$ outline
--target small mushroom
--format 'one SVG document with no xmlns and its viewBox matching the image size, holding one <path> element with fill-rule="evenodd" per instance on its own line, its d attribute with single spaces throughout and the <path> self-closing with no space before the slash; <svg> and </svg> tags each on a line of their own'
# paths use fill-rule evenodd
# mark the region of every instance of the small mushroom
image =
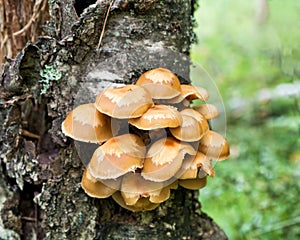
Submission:
<svg viewBox="0 0 300 240">
<path fill-rule="evenodd" d="M 179 180 L 179 185 L 187 189 L 194 190 L 198 190 L 206 186 L 207 181 L 207 177 L 203 177 L 205 178 L 188 179 L 183 180 Z"/>
<path fill-rule="evenodd" d="M 95 107 L 101 112 L 107 115 L 115 118 L 122 119 L 134 118 L 142 116 L 153 104 L 152 98 L 148 91 L 141 87 L 134 85 L 127 85 L 122 87 L 118 88 L 107 89 L 101 92 L 96 98 Z"/>
<path fill-rule="evenodd" d="M 167 69 L 163 68 L 157 68 L 148 71 L 142 74 L 139 78 L 136 83 L 136 85 L 141 86 L 148 90 L 150 93 L 153 99 L 170 99 L 180 95 L 181 91 L 181 87 L 180 82 L 178 78 L 174 73 Z"/>
<path fill-rule="evenodd" d="M 100 181 L 95 178 L 89 173 L 88 169 L 85 169 L 85 170 L 82 177 L 81 185 L 84 190 L 88 196 L 96 198 L 106 198 L 110 196 L 118 190 L 119 190 L 120 186 L 120 179 L 117 179 L 105 180 L 105 182 Z"/>
<path fill-rule="evenodd" d="M 230 155 L 229 145 L 227 141 L 223 136 L 218 133 L 214 131 L 210 130 L 200 139 L 199 144 L 198 151 L 204 153 L 207 157 L 215 160 L 219 160 L 219 161 L 227 159 Z"/>
<path fill-rule="evenodd" d="M 172 127 L 172 128 L 177 127 L 181 125 L 182 119 L 182 118 L 180 114 L 175 107 L 174 107 L 167 105 L 154 105 L 154 106 L 148 109 L 141 117 L 137 118 L 133 118 L 129 120 L 129 123 L 134 126 L 140 129 L 145 130 L 152 130 L 156 129 Z"/>
<path fill-rule="evenodd" d="M 196 153 L 193 147 L 187 143 L 183 143 L 173 138 L 169 137 L 168 138 L 159 140 L 153 143 L 150 147 L 146 155 L 143 168 L 141 174 L 145 179 L 156 182 L 161 182 L 166 181 L 173 177 L 178 172 L 181 167 L 185 154 L 194 155 Z"/>
<path fill-rule="evenodd" d="M 218 109 L 212 104 L 200 104 L 202 105 L 198 105 L 192 108 L 201 114 L 208 120 L 215 118 L 219 115 Z"/>
<path fill-rule="evenodd" d="M 159 206 L 159 203 L 153 203 L 147 198 L 141 198 L 133 205 L 127 205 L 124 200 L 120 192 L 115 192 L 112 196 L 113 199 L 122 207 L 126 209 L 134 212 L 141 211 L 149 211 L 153 210 Z"/>
<path fill-rule="evenodd" d="M 127 172 L 134 171 L 138 168 L 143 168 L 143 161 L 145 154 L 145 146 L 142 141 L 139 137 L 133 134 L 125 134 L 120 136 L 114 137 L 110 139 L 101 146 L 97 148 L 93 155 L 89 164 L 88 165 L 88 169 L 92 176 L 97 179 L 112 179 L 117 178 L 127 173 Z"/>
<path fill-rule="evenodd" d="M 110 118 L 107 116 L 99 112 L 95 107 L 93 103 L 84 104 L 77 107 L 67 115 L 66 119 L 62 122 L 62 132 L 66 135 L 76 140 L 83 141 L 83 142 L 100 143 L 105 141 L 112 137 L 112 133 L 110 125 Z"/>
<path fill-rule="evenodd" d="M 209 99 L 209 95 L 208 91 L 204 88 L 201 87 L 188 85 L 182 84 L 181 87 L 181 94 L 171 99 L 167 100 L 168 103 L 177 103 L 181 102 L 186 99 L 187 100 L 190 102 L 193 100 L 198 99 L 205 102 L 206 101 Z"/>
<path fill-rule="evenodd" d="M 121 187 L 121 194 L 127 206 L 128 205 L 134 205 L 141 197 L 148 198 L 150 202 L 155 203 L 160 203 L 167 200 L 169 198 L 170 194 L 170 188 L 168 187 L 165 188 L 163 183 L 161 182 L 155 182 L 144 179 L 139 173 L 128 173 L 123 177 Z"/>
<path fill-rule="evenodd" d="M 188 109 L 185 109 L 180 112 L 183 120 L 181 126 L 180 126 L 176 128 L 170 128 L 170 130 L 173 136 L 178 139 L 184 141 L 188 142 L 192 142 L 200 140 L 209 129 L 209 126 L 207 120 L 201 114 L 196 111 L 192 109 L 186 108 Z"/>
</svg>

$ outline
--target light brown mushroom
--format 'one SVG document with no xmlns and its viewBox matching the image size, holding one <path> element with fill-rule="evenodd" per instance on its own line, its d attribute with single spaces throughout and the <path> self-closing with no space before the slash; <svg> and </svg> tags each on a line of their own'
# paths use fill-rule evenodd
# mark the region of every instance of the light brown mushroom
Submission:
<svg viewBox="0 0 300 240">
<path fill-rule="evenodd" d="M 97 148 L 93 155 L 89 164 L 88 165 L 88 169 L 92 176 L 97 179 L 112 179 L 117 178 L 127 173 L 127 172 L 134 171 L 138 168 L 143 168 L 143 161 L 145 154 L 145 146 L 142 141 L 139 137 L 133 134 L 125 134 L 110 139 L 101 146 Z"/>
<path fill-rule="evenodd" d="M 190 102 L 193 100 L 198 99 L 205 102 L 206 101 L 209 99 L 209 95 L 208 91 L 204 88 L 196 86 L 186 85 L 187 84 L 182 84 L 181 87 L 181 94 L 171 99 L 167 100 L 167 103 L 172 103 L 172 104 L 181 102 L 186 99 L 187 100 Z"/>
<path fill-rule="evenodd" d="M 165 201 L 169 198 L 170 194 L 170 187 L 165 187 L 163 182 L 155 182 L 144 179 L 140 174 L 141 173 L 128 173 L 123 177 L 121 187 L 121 194 L 127 206 L 128 205 L 132 205 L 136 204 L 139 199 L 143 197 L 145 198 L 149 198 L 149 201 L 153 203 L 160 203 Z"/>
<path fill-rule="evenodd" d="M 207 157 L 215 160 L 219 160 L 219 161 L 227 159 L 230 155 L 229 145 L 227 141 L 223 136 L 218 133 L 214 131 L 210 130 L 200 139 L 199 144 L 198 151 L 204 153 Z"/>
<path fill-rule="evenodd" d="M 105 141 L 112 137 L 112 133 L 110 125 L 110 117 L 107 116 L 99 112 L 95 107 L 93 103 L 84 104 L 77 107 L 67 115 L 66 119 L 62 122 L 62 132 L 66 135 L 76 140 L 83 141 L 83 142 L 100 143 Z"/>
<path fill-rule="evenodd" d="M 89 173 L 88 169 L 85 169 L 85 170 L 82 177 L 81 185 L 84 190 L 88 196 L 96 198 L 107 198 L 120 189 L 120 183 L 121 183 L 120 179 L 115 179 L 105 180 L 105 182 L 100 181 L 95 178 Z"/>
<path fill-rule="evenodd" d="M 173 127 L 171 128 L 178 127 L 182 122 L 182 118 L 180 114 L 175 107 L 174 107 L 167 105 L 154 105 L 154 106 L 148 109 L 141 117 L 137 118 L 133 118 L 129 120 L 129 123 L 134 126 L 140 129 L 145 130 L 150 130 L 164 128 Z"/>
<path fill-rule="evenodd" d="M 179 179 L 194 179 L 201 176 L 201 178 L 206 176 L 208 175 L 212 177 L 216 174 L 215 173 L 211 162 L 211 159 L 207 158 L 203 153 L 199 152 L 198 151 L 196 155 L 189 156 L 185 159 L 184 160 L 181 168 L 176 175 Z"/>
<path fill-rule="evenodd" d="M 179 185 L 187 189 L 194 190 L 198 190 L 206 186 L 207 181 L 207 177 L 203 177 L 205 178 L 188 179 L 183 180 L 179 180 Z"/>
<path fill-rule="evenodd" d="M 184 143 L 170 137 L 159 140 L 152 144 L 149 149 L 146 155 L 143 168 L 141 174 L 145 179 L 156 182 L 161 182 L 166 181 L 170 179 L 175 176 L 175 175 L 181 167 L 185 154 L 193 155 L 197 153 L 192 146 L 187 143 Z"/>
<path fill-rule="evenodd" d="M 209 129 L 209 126 L 207 120 L 201 114 L 196 111 L 192 109 L 186 108 L 188 109 L 185 109 L 180 112 L 183 120 L 181 126 L 180 126 L 176 128 L 170 128 L 170 130 L 173 136 L 178 139 L 184 141 L 188 142 L 192 142 L 200 140 Z"/>
<path fill-rule="evenodd" d="M 219 114 L 218 110 L 215 105 L 211 104 L 200 104 L 202 105 L 198 105 L 192 108 L 194 109 L 201 114 L 208 120 L 215 118 L 219 115 Z"/>
<path fill-rule="evenodd" d="M 151 96 L 149 92 L 143 88 L 135 85 L 127 85 L 123 87 L 107 89 L 101 92 L 96 98 L 95 107 L 101 112 L 107 115 L 115 118 L 122 119 L 134 118 L 142 116 L 153 104 Z"/>
<path fill-rule="evenodd" d="M 113 199 L 122 207 L 126 209 L 134 212 L 143 211 L 149 211 L 153 210 L 159 206 L 159 203 L 153 203 L 147 198 L 141 198 L 133 205 L 127 205 L 124 200 L 120 192 L 115 192 L 112 196 Z"/>
<path fill-rule="evenodd" d="M 148 71 L 142 74 L 139 78 L 136 83 L 136 85 L 141 86 L 148 90 L 150 93 L 153 99 L 170 99 L 180 95 L 181 91 L 181 87 L 180 82 L 178 78 L 174 73 L 167 69 L 163 68 L 157 68 Z"/>
</svg>

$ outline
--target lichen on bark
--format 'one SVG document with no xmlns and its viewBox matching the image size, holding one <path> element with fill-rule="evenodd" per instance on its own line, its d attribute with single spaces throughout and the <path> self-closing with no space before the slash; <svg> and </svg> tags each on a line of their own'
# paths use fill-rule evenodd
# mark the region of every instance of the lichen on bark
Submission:
<svg viewBox="0 0 300 240">
<path fill-rule="evenodd" d="M 213 239 L 226 239 L 225 235 L 210 218 L 201 212 L 197 192 L 180 189 L 173 191 L 170 199 L 154 211 L 133 213 L 121 208 L 111 199 L 100 200 L 89 198 L 79 186 L 84 166 L 76 150 L 76 144 L 62 134 L 61 124 L 66 115 L 75 105 L 92 100 L 97 92 L 108 86 L 133 83 L 142 72 L 153 67 L 167 66 L 181 75 L 181 81 L 189 82 L 189 60 L 188 56 L 190 44 L 194 40 L 192 15 L 195 2 L 188 0 L 160 1 L 141 0 L 114 1 L 108 19 L 100 49 L 96 49 L 110 1 L 98 1 L 82 11 L 74 7 L 74 0 L 50 0 L 49 7 L 51 19 L 48 25 L 49 34 L 33 44 L 28 44 L 20 53 L 17 58 L 5 64 L 1 74 L 1 140 L 0 151 L 2 171 L 6 177 L 5 182 L 13 198 L 7 197 L 1 212 L 5 227 L 11 228 L 11 220 L 4 218 L 12 213 L 11 218 L 19 223 L 18 228 L 13 230 L 25 239 L 30 239 L 35 236 L 39 239 Z M 52 83 L 45 95 L 40 95 L 41 86 L 39 73 L 47 64 L 61 73 L 61 79 Z M 19 211 L 14 211 L 15 206 Z"/>
</svg>

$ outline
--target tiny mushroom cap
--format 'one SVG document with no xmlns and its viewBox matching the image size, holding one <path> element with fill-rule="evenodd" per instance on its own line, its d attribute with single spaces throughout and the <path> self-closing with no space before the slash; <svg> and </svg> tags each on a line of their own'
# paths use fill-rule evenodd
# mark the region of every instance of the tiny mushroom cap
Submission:
<svg viewBox="0 0 300 240">
<path fill-rule="evenodd" d="M 120 183 L 121 183 L 120 179 L 114 180 L 115 179 L 109 180 L 105 180 L 105 182 L 99 181 L 91 175 L 88 171 L 88 169 L 85 169 L 85 170 L 82 177 L 81 185 L 84 190 L 86 193 L 88 195 L 95 198 L 106 198 L 110 196 L 117 191 L 120 187 Z"/>
<path fill-rule="evenodd" d="M 149 92 L 143 88 L 135 85 L 127 85 L 122 87 L 116 88 L 107 89 L 101 92 L 96 98 L 95 107 L 101 112 L 105 114 L 114 118 L 123 119 L 134 118 L 142 116 L 147 110 L 149 108 L 153 105 L 153 101 Z"/>
<path fill-rule="evenodd" d="M 105 141 L 112 137 L 112 133 L 110 125 L 110 117 L 107 116 L 99 112 L 95 107 L 93 103 L 87 103 L 89 104 L 84 104 L 77 107 L 67 115 L 66 119 L 62 122 L 62 132 L 66 135 L 76 140 L 83 141 L 83 142 L 100 143 Z"/>
<path fill-rule="evenodd" d="M 219 114 L 218 110 L 216 106 L 212 104 L 200 104 L 202 105 L 198 105 L 192 108 L 194 109 L 201 114 L 208 120 L 212 119 L 218 116 Z"/>
<path fill-rule="evenodd" d="M 115 192 L 112 196 L 113 199 L 122 207 L 126 209 L 134 212 L 141 211 L 150 211 L 158 207 L 159 205 L 159 203 L 153 203 L 147 198 L 141 198 L 133 205 L 127 205 L 124 200 L 120 192 Z"/>
<path fill-rule="evenodd" d="M 167 200 L 169 198 L 170 194 L 170 188 L 166 188 L 166 190 L 164 190 L 164 184 L 161 182 L 153 182 L 145 179 L 138 173 L 128 173 L 123 177 L 121 187 L 121 194 L 124 200 L 127 205 L 132 205 L 136 204 L 138 200 L 142 197 L 147 198 L 149 198 L 150 202 L 156 203 L 160 203 Z"/>
<path fill-rule="evenodd" d="M 203 162 L 205 162 L 206 158 L 204 154 L 198 151 L 196 155 L 192 155 L 185 159 L 184 160 L 181 169 L 177 174 L 180 180 L 181 179 L 192 179 L 197 177 L 198 173 L 198 169 L 201 165 L 202 167 Z"/>
<path fill-rule="evenodd" d="M 197 153 L 192 146 L 187 143 L 180 142 L 173 138 L 169 137 L 167 138 L 158 140 L 151 145 L 146 155 L 143 168 L 141 174 L 145 179 L 156 182 L 161 182 L 166 181 L 174 177 L 176 173 L 180 170 L 185 154 L 194 155 Z"/>
<path fill-rule="evenodd" d="M 209 126 L 207 120 L 201 114 L 196 111 L 192 109 L 186 108 L 188 109 L 185 109 L 180 112 L 182 116 L 183 122 L 182 120 L 182 125 L 176 128 L 170 128 L 170 130 L 173 136 L 178 139 L 183 141 L 192 142 L 200 140 L 209 129 Z"/>
<path fill-rule="evenodd" d="M 187 84 L 182 84 L 181 87 L 181 93 L 180 95 L 169 100 L 167 101 L 170 103 L 178 103 L 186 99 L 186 100 L 190 101 L 189 102 L 193 100 L 198 99 L 205 102 L 206 101 L 209 99 L 209 95 L 208 91 L 204 88 L 196 86 L 186 85 Z"/>
<path fill-rule="evenodd" d="M 180 82 L 178 78 L 174 73 L 167 69 L 163 68 L 157 68 L 148 71 L 142 74 L 139 78 L 136 83 L 136 85 L 141 86 L 148 90 L 150 93 L 153 99 L 169 99 L 173 98 L 177 96 L 181 93 L 181 87 Z"/>
<path fill-rule="evenodd" d="M 227 141 L 223 136 L 218 133 L 214 131 L 210 130 L 200 139 L 199 144 L 198 151 L 204 153 L 207 157 L 215 160 L 219 160 L 219 161 L 227 159 L 230 155 L 229 145 Z"/>
<path fill-rule="evenodd" d="M 182 119 L 181 115 L 177 110 L 175 107 L 167 105 L 154 105 L 154 106 L 148 109 L 141 117 L 137 118 L 133 118 L 129 120 L 129 123 L 134 126 L 140 129 L 145 130 L 150 130 L 163 128 L 172 127 L 177 127 L 182 124 Z"/>
<path fill-rule="evenodd" d="M 179 185 L 187 189 L 194 190 L 198 190 L 206 186 L 207 181 L 207 177 L 203 177 L 205 178 L 188 179 L 183 180 L 179 180 Z"/>
<path fill-rule="evenodd" d="M 97 148 L 92 157 L 88 165 L 88 169 L 92 176 L 97 179 L 112 179 L 117 178 L 131 171 L 135 171 L 137 168 L 141 168 L 143 165 L 143 161 L 145 153 L 145 146 L 141 139 L 137 136 L 133 134 L 125 134 L 120 136 L 114 137 L 110 139 L 101 146 Z"/>
</svg>

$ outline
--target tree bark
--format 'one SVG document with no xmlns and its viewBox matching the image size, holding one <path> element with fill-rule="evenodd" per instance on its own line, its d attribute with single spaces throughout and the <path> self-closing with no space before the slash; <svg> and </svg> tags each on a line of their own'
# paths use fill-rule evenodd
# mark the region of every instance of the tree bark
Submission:
<svg viewBox="0 0 300 240">
<path fill-rule="evenodd" d="M 161 1 L 153 0 L 115 0 L 110 9 L 106 26 L 104 24 L 111 2 L 103 0 L 87 7 L 80 5 L 80 1 L 62 0 L 51 0 L 49 4 L 50 21 L 48 25 L 49 31 L 47 36 L 42 37 L 34 44 L 28 43 L 15 59 L 7 61 L 2 67 L 1 80 L 1 102 L 0 106 L 1 134 L 0 154 L 1 158 L 1 170 L 0 189 L 4 195 L 1 216 L 4 227 L 11 231 L 4 231 L 8 239 L 44 239 L 228 239 L 224 233 L 201 209 L 198 199 L 198 191 L 190 191 L 182 188 L 172 191 L 170 199 L 151 212 L 130 212 L 120 207 L 111 199 L 93 199 L 87 196 L 81 188 L 80 183 L 84 166 L 91 153 L 64 136 L 61 131 L 61 124 L 67 113 L 80 103 L 92 101 L 97 93 L 102 89 L 116 84 L 133 83 L 142 72 L 154 67 L 166 67 L 178 74 L 182 82 L 189 82 L 189 62 L 188 57 L 190 44 L 196 39 L 192 31 L 193 21 L 194 1 L 188 0 Z M 42 72 L 47 73 L 47 66 L 62 77 L 56 82 L 50 77 L 46 77 L 49 83 L 40 82 Z M 101 31 L 105 33 L 98 49 Z M 45 89 L 46 93 L 41 95 L 41 89 Z"/>
</svg>

